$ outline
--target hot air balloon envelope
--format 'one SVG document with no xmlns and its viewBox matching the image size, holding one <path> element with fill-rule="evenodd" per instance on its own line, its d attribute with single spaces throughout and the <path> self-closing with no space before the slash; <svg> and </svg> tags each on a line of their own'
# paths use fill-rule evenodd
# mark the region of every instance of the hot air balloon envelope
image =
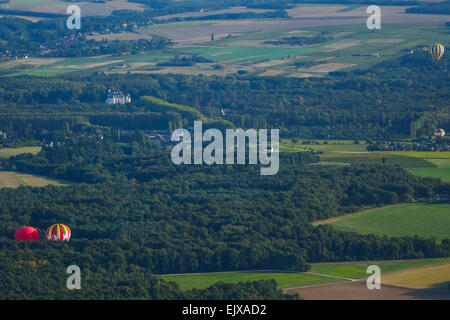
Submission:
<svg viewBox="0 0 450 320">
<path fill-rule="evenodd" d="M 38 231 L 34 228 L 29 226 L 25 226 L 16 230 L 15 235 L 15 240 L 28 241 L 34 241 L 39 240 L 39 235 Z"/>
<path fill-rule="evenodd" d="M 446 135 L 444 134 L 446 134 L 444 129 L 440 128 L 436 130 L 434 134 L 436 136 L 442 137 Z"/>
<path fill-rule="evenodd" d="M 50 226 L 46 231 L 46 238 L 47 240 L 64 241 L 69 241 L 69 240 L 71 236 L 71 232 L 69 228 L 66 225 L 62 224 L 57 224 Z"/>
<path fill-rule="evenodd" d="M 439 61 L 440 59 L 443 55 L 445 50 L 444 46 L 438 43 L 435 43 L 431 48 L 430 53 L 433 58 L 435 61 Z"/>
</svg>

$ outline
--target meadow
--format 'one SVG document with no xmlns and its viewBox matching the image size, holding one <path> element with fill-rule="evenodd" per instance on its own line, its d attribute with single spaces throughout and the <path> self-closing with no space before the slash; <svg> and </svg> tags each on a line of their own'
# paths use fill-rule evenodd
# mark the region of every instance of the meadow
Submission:
<svg viewBox="0 0 450 320">
<path fill-rule="evenodd" d="M 359 279 L 367 277 L 366 269 L 370 265 L 379 265 L 382 274 L 389 273 L 426 266 L 440 264 L 450 264 L 450 258 L 434 258 L 432 259 L 423 259 L 401 260 L 366 261 L 352 262 L 324 263 L 317 263 L 311 264 L 310 272 L 318 273 L 333 276 L 337 276 L 355 279 Z"/>
<path fill-rule="evenodd" d="M 340 282 L 345 280 L 304 273 L 284 272 L 286 273 L 278 272 L 223 272 L 219 273 L 192 274 L 180 275 L 163 275 L 161 276 L 164 280 L 177 282 L 181 290 L 188 290 L 194 288 L 199 289 L 206 288 L 220 281 L 227 283 L 234 283 L 272 279 L 276 280 L 279 288 L 283 288 L 301 286 L 315 285 L 334 282 Z"/>
<path fill-rule="evenodd" d="M 367 277 L 366 269 L 370 265 L 374 264 L 380 266 L 382 274 L 391 273 L 406 270 L 412 270 L 421 267 L 435 265 L 450 264 L 450 258 L 437 258 L 435 259 L 395 260 L 385 261 L 365 261 L 349 262 L 327 263 L 312 263 L 309 273 L 299 272 L 277 272 L 251 271 L 189 274 L 173 275 L 160 275 L 164 280 L 176 282 L 182 290 L 197 289 L 205 288 L 217 282 L 234 283 L 267 279 L 272 279 L 276 280 L 279 288 L 287 288 L 309 286 L 314 286 L 323 284 L 347 282 L 351 279 L 355 280 Z M 349 279 L 340 279 L 340 277 Z"/>
<path fill-rule="evenodd" d="M 41 151 L 41 147 L 36 146 L 34 147 L 28 147 L 8 148 L 0 148 L 0 159 L 6 159 L 12 156 L 14 156 L 25 153 L 30 153 L 35 155 Z"/>
<path fill-rule="evenodd" d="M 20 186 L 41 187 L 48 186 L 46 185 L 65 186 L 69 184 L 67 182 L 38 175 L 27 174 L 18 172 L 6 171 L 0 171 L 0 188 L 19 188 Z"/>
<path fill-rule="evenodd" d="M 405 170 L 412 174 L 422 177 L 429 177 L 438 178 L 445 182 L 450 182 L 450 159 L 432 159 L 428 158 L 427 161 L 435 165 L 435 168 L 405 168 Z"/>
<path fill-rule="evenodd" d="M 367 146 L 362 140 L 357 144 L 352 140 L 307 140 L 297 139 L 295 142 L 291 139 L 282 139 L 280 145 L 280 152 L 295 152 L 312 150 L 321 152 L 319 165 L 339 165 L 362 164 L 383 164 L 383 158 L 385 165 L 398 165 L 410 173 L 422 177 L 429 177 L 438 178 L 445 182 L 450 182 L 450 152 L 433 152 L 411 151 L 367 151 Z M 310 141 L 309 145 L 302 143 Z"/>
<path fill-rule="evenodd" d="M 438 242 L 446 238 L 450 238 L 450 204 L 438 203 L 406 203 L 367 210 L 339 217 L 314 222 L 315 225 L 325 224 L 329 224 L 337 230 L 367 234 L 386 235 L 391 237 L 412 236 L 417 235 L 429 238 L 435 237 Z"/>
</svg>

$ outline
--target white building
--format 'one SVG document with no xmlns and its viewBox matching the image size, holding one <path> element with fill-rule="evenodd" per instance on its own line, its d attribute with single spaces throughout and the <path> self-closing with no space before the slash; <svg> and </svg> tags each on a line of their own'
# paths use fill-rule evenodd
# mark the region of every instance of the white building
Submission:
<svg viewBox="0 0 450 320">
<path fill-rule="evenodd" d="M 130 94 L 124 95 L 122 92 L 118 91 L 113 91 L 109 90 L 108 93 L 106 101 L 106 103 L 110 105 L 113 104 L 126 104 L 131 102 L 131 99 Z"/>
</svg>

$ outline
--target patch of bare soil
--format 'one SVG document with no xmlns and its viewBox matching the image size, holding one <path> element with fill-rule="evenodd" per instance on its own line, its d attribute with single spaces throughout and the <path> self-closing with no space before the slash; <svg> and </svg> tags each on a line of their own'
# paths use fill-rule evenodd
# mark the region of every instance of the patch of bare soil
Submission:
<svg viewBox="0 0 450 320">
<path fill-rule="evenodd" d="M 357 281 L 353 282 L 349 282 L 326 285 L 315 286 L 292 289 L 285 291 L 290 294 L 297 293 L 306 300 L 450 300 L 450 295 L 441 294 L 430 290 L 422 289 L 413 289 L 382 284 L 380 290 L 375 289 L 371 290 L 367 289 L 365 281 Z"/>
</svg>

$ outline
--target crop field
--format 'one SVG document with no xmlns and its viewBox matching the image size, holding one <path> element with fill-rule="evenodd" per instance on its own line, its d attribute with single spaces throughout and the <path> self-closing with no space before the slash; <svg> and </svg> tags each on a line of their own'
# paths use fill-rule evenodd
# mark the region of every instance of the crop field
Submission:
<svg viewBox="0 0 450 320">
<path fill-rule="evenodd" d="M 292 139 L 282 139 L 280 145 L 280 152 L 295 152 L 313 150 L 321 152 L 319 165 L 339 165 L 362 164 L 383 164 L 383 158 L 386 165 L 397 165 L 403 168 L 410 173 L 422 177 L 429 177 L 438 178 L 446 182 L 450 182 L 450 152 L 446 152 L 396 151 L 367 151 L 367 145 L 361 140 L 358 145 L 351 140 L 307 140 L 297 139 L 294 143 Z"/>
<path fill-rule="evenodd" d="M 364 261 L 354 262 L 321 263 L 312 263 L 310 271 L 311 272 L 333 276 L 346 277 L 346 278 L 359 279 L 366 278 L 367 276 L 366 270 L 369 265 L 379 265 L 382 274 L 397 272 L 398 271 L 416 268 L 432 265 L 450 264 L 450 258 L 435 258 L 433 259 L 423 259 L 401 260 Z"/>
<path fill-rule="evenodd" d="M 429 45 L 436 41 L 445 43 L 450 41 L 445 27 L 440 26 L 438 21 L 445 20 L 445 16 L 437 15 L 412 15 L 404 13 L 405 7 L 382 7 L 383 17 L 383 28 L 374 32 L 369 31 L 365 24 L 366 15 L 365 6 L 325 5 L 301 5 L 288 11 L 291 19 L 256 19 L 189 21 L 155 25 L 139 29 L 141 33 L 167 37 L 176 42 L 176 52 L 183 54 L 198 54 L 219 62 L 245 65 L 249 71 L 265 76 L 281 75 L 291 77 L 301 77 L 322 76 L 333 71 L 343 70 L 364 69 L 385 61 L 407 54 L 407 50 L 420 45 Z M 325 35 L 329 40 L 319 44 L 305 46 L 269 45 L 264 42 L 269 40 L 273 41 L 287 36 L 311 36 Z M 296 67 L 291 57 L 301 57 L 303 62 L 315 62 L 326 59 L 326 64 L 307 68 Z M 285 60 L 285 63 L 269 64 L 274 60 Z M 185 16 L 198 15 L 197 13 L 186 13 Z M 215 41 L 210 41 L 212 33 L 215 37 Z M 267 62 L 266 67 L 259 66 L 263 62 Z"/>
<path fill-rule="evenodd" d="M 274 60 L 286 58 L 293 56 L 302 56 L 313 53 L 316 50 L 312 48 L 292 47 L 257 47 L 235 46 L 229 46 L 225 47 L 195 47 L 183 50 L 180 52 L 190 54 L 199 54 L 214 61 L 229 62 L 246 62 L 250 63 L 259 61 L 270 60 Z"/>
<path fill-rule="evenodd" d="M 128 40 L 161 36 L 171 39 L 176 43 L 174 48 L 161 52 L 133 55 L 127 53 L 116 57 L 67 58 L 57 62 L 41 62 L 34 64 L 21 59 L 13 62 L 9 61 L 0 63 L 0 75 L 5 76 L 33 75 L 38 76 L 53 76 L 72 72 L 83 73 L 97 72 L 114 73 L 130 72 L 137 73 L 161 73 L 219 75 L 233 74 L 241 70 L 261 76 L 279 76 L 305 78 L 326 76 L 329 72 L 345 70 L 365 69 L 387 60 L 392 60 L 408 53 L 405 51 L 419 45 L 427 46 L 436 41 L 448 45 L 450 41 L 446 28 L 441 25 L 449 19 L 446 15 L 413 15 L 404 13 L 404 7 L 382 7 L 383 17 L 383 29 L 372 32 L 367 29 L 365 7 L 354 5 L 302 5 L 288 11 L 290 19 L 256 19 L 185 21 L 169 23 L 160 23 L 138 28 L 136 33 L 88 36 L 98 39 L 104 38 Z M 168 60 L 176 55 L 191 55 L 198 54 L 222 65 L 223 69 L 215 69 L 212 64 L 199 64 L 183 67 L 156 67 L 152 62 Z M 142 5 L 123 1 L 109 1 L 105 4 L 80 2 L 82 11 L 102 15 L 109 14 L 114 9 L 142 10 Z M 11 0 L 10 8 L 62 13 L 69 4 L 56 0 L 45 0 L 33 6 L 29 6 L 29 0 Z M 311 45 L 298 46 L 266 44 L 265 41 L 276 41 L 283 37 L 293 36 L 308 37 L 323 36 L 328 37 L 327 41 Z M 205 13 L 194 12 L 181 14 L 184 16 L 213 15 L 213 11 Z M 115 63 L 128 63 L 127 69 L 113 69 Z M 314 64 L 308 67 L 295 66 L 298 61 Z M 248 11 L 241 8 L 233 8 L 225 11 L 236 12 Z M 211 34 L 215 35 L 215 41 L 211 41 Z"/>
<path fill-rule="evenodd" d="M 27 11 L 53 13 L 62 14 L 66 14 L 66 9 L 71 4 L 63 0 L 44 0 L 40 1 L 32 0 L 9 0 L 11 1 L 7 4 L 0 5 L 0 7 Z M 114 0 L 103 3 L 95 3 L 87 1 L 79 1 L 76 5 L 80 6 L 82 13 L 86 16 L 91 16 L 95 15 L 100 16 L 109 15 L 114 10 L 122 10 L 122 9 L 139 11 L 144 10 L 144 5 L 123 0 Z"/>
<path fill-rule="evenodd" d="M 220 281 L 227 283 L 235 283 L 268 279 L 275 279 L 280 289 L 281 288 L 300 286 L 315 285 L 333 282 L 340 282 L 345 280 L 304 273 L 284 272 L 286 273 L 274 272 L 223 272 L 221 273 L 187 274 L 185 275 L 172 275 L 160 276 L 167 281 L 173 281 L 179 284 L 181 290 L 188 290 L 193 288 L 202 289 L 212 285 Z"/>
<path fill-rule="evenodd" d="M 450 263 L 445 264 L 429 266 L 409 270 L 405 270 L 385 276 L 382 281 L 386 284 L 411 288 L 420 289 L 426 288 L 441 291 L 446 293 L 450 293 L 450 289 L 448 285 L 450 282 Z"/>
<path fill-rule="evenodd" d="M 68 184 L 67 182 L 46 177 L 42 176 L 10 171 L 0 171 L 0 188 L 17 188 L 21 186 L 25 186 L 40 187 L 48 185 L 52 185 L 63 186 Z M 16 148 L 0 148 L 0 159 L 6 159 L 13 156 L 26 153 L 30 153 L 35 155 L 41 151 L 41 147 L 20 147 Z"/>
<path fill-rule="evenodd" d="M 317 286 L 298 288 L 285 291 L 290 294 L 298 293 L 303 298 L 306 300 L 450 300 L 450 294 L 446 293 L 441 293 L 434 290 L 422 289 L 414 289 L 389 285 L 382 283 L 380 290 L 368 290 L 365 281 L 357 281 L 353 282 L 348 282 Z"/>
<path fill-rule="evenodd" d="M 17 156 L 15 155 L 26 153 L 30 153 L 35 155 L 41 151 L 41 147 L 20 147 L 16 148 L 0 148 L 0 159 L 6 159 L 12 156 Z"/>
<path fill-rule="evenodd" d="M 338 230 L 368 234 L 385 235 L 393 237 L 408 236 L 412 236 L 417 235 L 429 238 L 433 237 L 440 241 L 446 238 L 450 238 L 450 204 L 407 203 L 373 209 L 315 222 L 316 225 L 323 224 L 329 224 L 334 228 Z"/>
<path fill-rule="evenodd" d="M 437 167 L 431 168 L 405 168 L 409 173 L 423 177 L 429 177 L 438 178 L 446 182 L 450 182 L 450 159 L 433 159 L 427 158 L 426 160 L 431 163 Z"/>
<path fill-rule="evenodd" d="M 41 187 L 49 185 L 64 186 L 68 183 L 61 181 L 41 176 L 9 171 L 0 171 L 0 188 L 18 188 L 22 186 Z"/>
<path fill-rule="evenodd" d="M 266 271 L 230 272 L 206 273 L 173 275 L 160 275 L 164 280 L 176 282 L 182 290 L 197 289 L 205 288 L 217 282 L 234 283 L 267 279 L 276 279 L 279 288 L 288 288 L 310 286 L 318 286 L 330 283 L 338 283 L 347 282 L 351 279 L 355 280 L 367 277 L 366 269 L 370 265 L 375 264 L 379 266 L 383 274 L 418 268 L 426 266 L 431 266 L 450 265 L 450 258 L 438 258 L 435 259 L 395 260 L 373 261 L 343 262 L 335 263 L 312 263 L 311 268 L 309 272 L 270 272 Z"/>
<path fill-rule="evenodd" d="M 51 76 L 63 74 L 71 72 L 84 72 L 102 71 L 107 72 L 116 71 L 113 67 L 120 64 L 127 64 L 127 69 L 120 69 L 120 72 L 132 71 L 136 69 L 142 70 L 150 66 L 154 66 L 154 62 L 166 60 L 173 58 L 173 55 L 156 52 L 150 54 L 142 54 L 118 56 L 108 56 L 67 58 L 33 59 L 33 64 L 24 59 L 12 62 L 0 63 L 0 73 L 3 73 L 3 76 L 18 76 L 23 75 L 46 76 Z"/>
</svg>

